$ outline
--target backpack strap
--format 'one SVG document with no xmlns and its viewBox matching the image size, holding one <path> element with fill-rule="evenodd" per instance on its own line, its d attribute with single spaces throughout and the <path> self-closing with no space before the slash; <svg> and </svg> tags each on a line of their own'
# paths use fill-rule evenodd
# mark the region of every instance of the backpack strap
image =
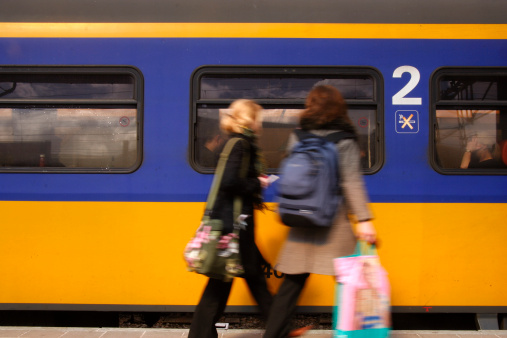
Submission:
<svg viewBox="0 0 507 338">
<path fill-rule="evenodd" d="M 301 129 L 295 129 L 294 131 L 299 140 L 301 141 L 305 139 L 312 138 L 316 138 L 325 139 L 333 143 L 337 143 L 340 141 L 344 139 L 356 139 L 355 135 L 349 132 L 340 131 L 331 133 L 323 137 Z"/>
</svg>

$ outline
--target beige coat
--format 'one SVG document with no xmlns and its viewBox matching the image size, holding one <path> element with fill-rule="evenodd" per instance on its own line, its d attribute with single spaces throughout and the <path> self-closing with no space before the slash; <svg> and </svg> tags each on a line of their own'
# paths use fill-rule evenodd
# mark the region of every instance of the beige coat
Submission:
<svg viewBox="0 0 507 338">
<path fill-rule="evenodd" d="M 313 273 L 324 275 L 335 275 L 332 260 L 337 257 L 353 254 L 356 240 L 347 214 L 353 214 L 357 220 L 368 220 L 372 218 L 368 205 L 369 201 L 362 176 L 360 164 L 360 152 L 357 142 L 351 139 L 345 139 L 336 144 L 339 152 L 339 165 L 342 191 L 344 198 L 344 203 L 340 208 L 332 226 L 328 228 L 291 228 L 287 239 L 283 246 L 274 269 L 284 273 L 291 274 Z M 312 133 L 323 136 L 335 131 L 331 130 L 313 130 Z M 296 135 L 292 134 L 289 139 L 288 149 L 292 148 L 297 141 Z"/>
</svg>

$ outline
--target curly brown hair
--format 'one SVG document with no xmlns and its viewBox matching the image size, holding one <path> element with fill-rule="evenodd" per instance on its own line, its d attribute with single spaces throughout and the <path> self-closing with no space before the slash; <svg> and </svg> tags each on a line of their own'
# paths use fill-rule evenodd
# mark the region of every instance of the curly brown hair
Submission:
<svg viewBox="0 0 507 338">
<path fill-rule="evenodd" d="M 335 87 L 328 85 L 319 85 L 312 89 L 307 96 L 305 104 L 306 108 L 300 116 L 300 124 L 302 128 L 306 130 L 317 129 L 323 129 L 328 125 L 333 123 L 336 124 L 337 122 L 342 125 L 347 125 L 351 127 L 352 125 L 347 114 L 347 106 L 345 101 L 340 92 Z"/>
</svg>

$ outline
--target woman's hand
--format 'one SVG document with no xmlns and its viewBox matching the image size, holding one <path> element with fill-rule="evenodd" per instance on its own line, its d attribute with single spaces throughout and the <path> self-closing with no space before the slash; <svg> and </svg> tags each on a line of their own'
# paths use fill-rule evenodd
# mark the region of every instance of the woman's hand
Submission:
<svg viewBox="0 0 507 338">
<path fill-rule="evenodd" d="M 377 239 L 377 234 L 374 226 L 372 222 L 370 221 L 362 221 L 364 222 L 359 222 L 356 227 L 356 235 L 360 241 L 361 240 L 368 242 L 369 244 L 373 244 L 376 243 Z"/>
<path fill-rule="evenodd" d="M 258 178 L 260 182 L 262 188 L 264 189 L 268 187 L 269 185 L 269 180 L 268 176 L 259 176 Z"/>
</svg>

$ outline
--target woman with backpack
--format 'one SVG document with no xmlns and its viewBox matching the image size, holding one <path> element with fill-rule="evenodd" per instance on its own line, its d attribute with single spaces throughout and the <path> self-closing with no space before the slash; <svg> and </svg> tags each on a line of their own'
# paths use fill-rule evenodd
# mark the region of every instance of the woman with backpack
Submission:
<svg viewBox="0 0 507 338">
<path fill-rule="evenodd" d="M 290 320 L 295 311 L 298 299 L 310 274 L 328 275 L 334 277 L 333 258 L 353 254 L 358 239 L 372 243 L 376 242 L 376 231 L 371 221 L 372 215 L 368 206 L 369 201 L 362 177 L 360 151 L 355 130 L 348 116 L 345 100 L 336 88 L 326 85 L 321 85 L 313 88 L 308 95 L 305 104 L 306 108 L 301 114 L 299 123 L 302 130 L 322 137 L 340 131 L 351 133 L 354 137 L 343 139 L 336 144 L 336 150 L 338 154 L 338 166 L 341 190 L 344 200 L 335 217 L 330 227 L 291 227 L 286 241 L 282 247 L 276 266 L 278 271 L 285 273 L 285 278 L 279 290 L 274 299 L 267 322 L 264 338 L 284 338 L 290 335 Z M 297 138 L 294 132 L 288 140 L 288 153 L 297 142 Z M 358 222 L 354 233 L 347 214 L 354 214 Z"/>
</svg>

